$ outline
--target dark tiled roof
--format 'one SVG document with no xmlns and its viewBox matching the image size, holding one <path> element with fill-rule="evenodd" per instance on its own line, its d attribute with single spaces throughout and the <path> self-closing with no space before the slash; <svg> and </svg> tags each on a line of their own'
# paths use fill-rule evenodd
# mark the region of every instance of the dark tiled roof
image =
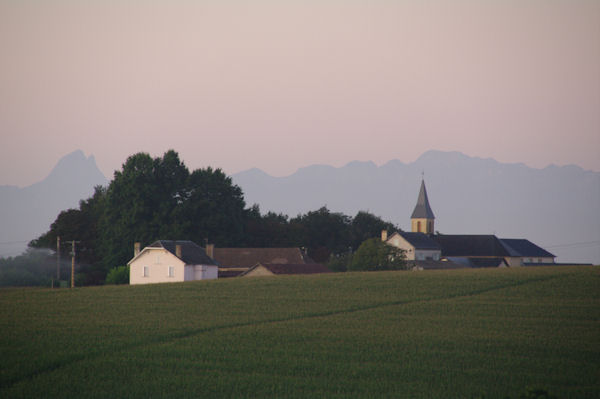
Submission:
<svg viewBox="0 0 600 399">
<path fill-rule="evenodd" d="M 261 266 L 265 268 L 275 275 L 286 275 L 307 274 L 330 273 L 332 271 L 325 266 L 321 264 L 314 263 L 298 264 L 285 264 L 263 263 L 259 263 L 242 274 L 243 275 L 250 273 L 253 270 Z"/>
<path fill-rule="evenodd" d="M 243 273 L 245 271 L 239 270 L 223 270 L 219 269 L 218 274 L 218 278 L 225 278 L 236 277 Z"/>
<path fill-rule="evenodd" d="M 501 257 L 510 256 L 509 252 L 505 248 L 497 237 L 493 235 L 438 235 L 431 236 L 440 246 L 442 250 L 442 256 L 447 257 Z"/>
<path fill-rule="evenodd" d="M 416 249 L 420 249 L 441 250 L 439 244 L 428 235 L 424 233 L 418 232 L 397 232 L 401 236 L 408 242 Z"/>
<path fill-rule="evenodd" d="M 425 270 L 433 270 L 454 269 L 458 269 L 469 268 L 470 266 L 450 261 L 421 260 L 414 261 L 409 261 L 409 266 L 419 268 Z"/>
<path fill-rule="evenodd" d="M 299 247 L 294 248 L 214 248 L 213 253 L 213 258 L 220 267 L 245 267 L 249 268 L 259 263 L 292 264 L 306 264 L 308 260 Z"/>
<path fill-rule="evenodd" d="M 423 180 L 421 185 L 417 203 L 412 214 L 411 219 L 418 218 L 422 218 L 433 219 L 435 218 L 429 203 L 424 181 Z"/>
<path fill-rule="evenodd" d="M 176 245 L 181 245 L 181 260 L 190 265 L 215 265 L 215 262 L 211 258 L 207 256 L 203 248 L 191 241 L 185 240 L 178 241 L 168 240 L 158 240 L 148 246 L 150 248 L 164 248 L 176 256 Z"/>
<path fill-rule="evenodd" d="M 502 264 L 506 265 L 505 261 L 504 263 L 504 258 L 500 257 L 482 258 L 471 257 L 469 260 L 472 265 L 472 267 L 476 268 L 497 267 L 501 266 Z"/>
<path fill-rule="evenodd" d="M 511 256 L 526 257 L 550 257 L 554 258 L 555 256 L 544 249 L 534 244 L 526 239 L 499 239 Z"/>
</svg>

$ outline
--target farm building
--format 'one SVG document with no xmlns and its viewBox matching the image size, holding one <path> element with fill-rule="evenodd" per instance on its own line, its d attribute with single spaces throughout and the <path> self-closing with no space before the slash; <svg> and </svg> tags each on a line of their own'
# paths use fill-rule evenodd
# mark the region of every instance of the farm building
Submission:
<svg viewBox="0 0 600 399">
<path fill-rule="evenodd" d="M 219 248 L 209 244 L 206 248 L 206 252 L 208 256 L 212 257 L 219 268 L 219 278 L 238 276 L 258 264 L 301 264 L 314 263 L 301 248 L 296 247 L 286 248 Z"/>
<path fill-rule="evenodd" d="M 127 263 L 130 268 L 130 284 L 143 284 L 213 279 L 218 278 L 218 267 L 212 259 L 207 256 L 204 249 L 191 241 L 182 241 L 160 240 L 151 244 L 140 251 L 139 243 L 136 243 L 134 250 L 134 258 Z"/>
<path fill-rule="evenodd" d="M 263 276 L 286 275 L 312 274 L 327 273 L 331 273 L 331 270 L 321 264 L 312 263 L 300 264 L 285 264 L 259 263 L 257 264 L 241 274 L 240 277 L 254 277 Z"/>
<path fill-rule="evenodd" d="M 520 266 L 549 265 L 554 264 L 554 260 L 555 256 L 542 248 L 525 239 L 503 239 L 499 238 L 494 235 L 448 235 L 436 234 L 431 237 L 440 245 L 443 257 L 461 263 L 460 258 L 466 259 L 466 262 L 470 263 L 472 267 L 491 267 L 506 266 L 513 267 Z"/>
</svg>

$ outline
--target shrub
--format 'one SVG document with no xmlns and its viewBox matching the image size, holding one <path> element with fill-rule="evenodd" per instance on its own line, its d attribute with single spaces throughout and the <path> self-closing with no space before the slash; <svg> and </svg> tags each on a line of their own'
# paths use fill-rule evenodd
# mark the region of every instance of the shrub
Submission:
<svg viewBox="0 0 600 399">
<path fill-rule="evenodd" d="M 109 271 L 106 280 L 106 284 L 129 284 L 129 277 L 130 273 L 129 266 L 121 266 L 113 268 Z"/>
<path fill-rule="evenodd" d="M 354 254 L 348 270 L 362 271 L 390 270 L 406 269 L 406 258 L 404 250 L 391 246 L 385 243 L 378 238 L 372 238 L 363 242 Z"/>
<path fill-rule="evenodd" d="M 352 258 L 353 256 L 351 252 L 347 252 L 342 254 L 331 254 L 331 255 L 326 265 L 330 270 L 337 272 L 346 272 L 349 268 L 352 262 Z"/>
</svg>

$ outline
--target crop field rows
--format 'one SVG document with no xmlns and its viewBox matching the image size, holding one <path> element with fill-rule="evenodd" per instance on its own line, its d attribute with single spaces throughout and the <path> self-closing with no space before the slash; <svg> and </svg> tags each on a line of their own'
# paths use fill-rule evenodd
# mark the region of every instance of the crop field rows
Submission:
<svg viewBox="0 0 600 399">
<path fill-rule="evenodd" d="M 0 397 L 319 397 L 416 397 L 515 398 L 529 387 L 541 387 L 558 397 L 592 398 L 600 395 L 600 272 L 593 268 L 538 268 L 514 270 L 474 270 L 465 271 L 352 273 L 299 277 L 242 279 L 147 286 L 82 288 L 73 290 L 11 289 L 0 290 L 0 320 L 1 326 Z"/>
</svg>

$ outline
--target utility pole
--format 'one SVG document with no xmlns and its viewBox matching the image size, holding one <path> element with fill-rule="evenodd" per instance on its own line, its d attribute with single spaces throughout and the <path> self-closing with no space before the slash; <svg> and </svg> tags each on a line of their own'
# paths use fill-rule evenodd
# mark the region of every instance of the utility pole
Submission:
<svg viewBox="0 0 600 399">
<path fill-rule="evenodd" d="M 71 288 L 74 288 L 74 273 L 75 255 L 75 242 L 73 239 L 72 244 L 72 251 L 71 256 L 72 254 L 71 271 Z"/>
<path fill-rule="evenodd" d="M 75 258 L 76 254 L 75 247 L 75 243 L 79 243 L 80 241 L 71 240 L 72 245 L 72 249 L 71 256 L 72 254 L 71 271 L 71 288 L 73 288 L 75 287 L 74 276 Z"/>
<path fill-rule="evenodd" d="M 59 284 L 60 278 L 60 236 L 57 236 L 56 251 L 57 249 L 57 274 L 56 276 L 57 284 Z"/>
</svg>

